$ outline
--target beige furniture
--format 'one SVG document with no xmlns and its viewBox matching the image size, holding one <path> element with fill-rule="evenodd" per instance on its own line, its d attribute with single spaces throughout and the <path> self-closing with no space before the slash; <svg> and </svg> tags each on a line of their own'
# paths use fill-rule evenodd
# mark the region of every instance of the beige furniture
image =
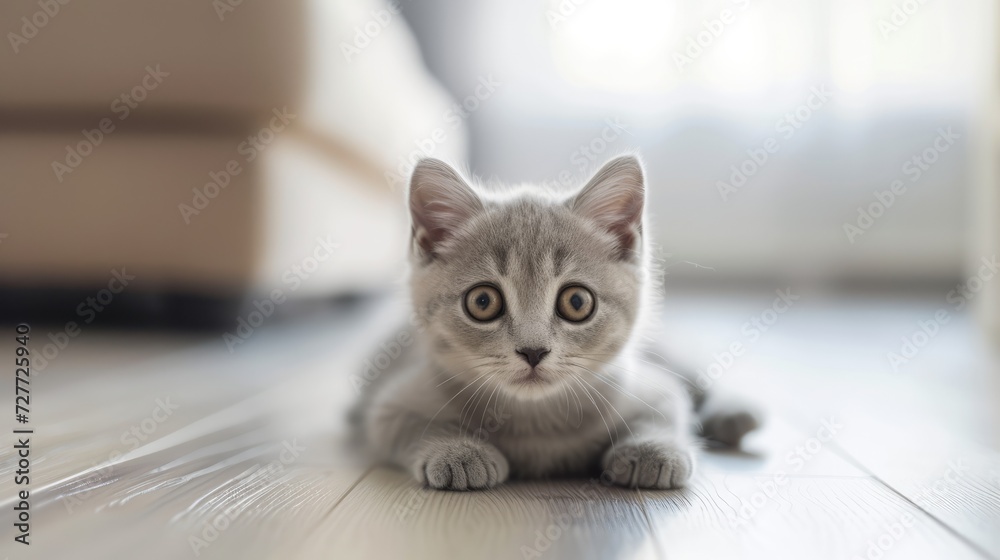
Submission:
<svg viewBox="0 0 1000 560">
<path fill-rule="evenodd" d="M 404 170 L 418 142 L 440 127 L 450 101 L 425 70 L 403 18 L 376 1 L 328 2 L 317 0 L 282 2 L 103 0 L 88 2 L 13 0 L 0 4 L 0 21 L 9 40 L 0 50 L 0 169 L 0 287 L 90 288 L 105 285 L 112 269 L 124 268 L 137 277 L 130 293 L 166 291 L 210 296 L 258 293 L 289 286 L 282 276 L 314 255 L 320 239 L 331 240 L 338 248 L 294 290 L 297 296 L 316 296 L 376 287 L 396 277 L 405 245 L 406 220 L 399 188 L 390 188 L 385 173 Z M 436 155 L 459 160 L 464 155 L 464 130 L 449 128 L 445 140 L 432 146 Z M 344 45 L 362 44 L 357 56 L 344 56 Z M 358 32 L 378 30 L 368 41 Z"/>
</svg>

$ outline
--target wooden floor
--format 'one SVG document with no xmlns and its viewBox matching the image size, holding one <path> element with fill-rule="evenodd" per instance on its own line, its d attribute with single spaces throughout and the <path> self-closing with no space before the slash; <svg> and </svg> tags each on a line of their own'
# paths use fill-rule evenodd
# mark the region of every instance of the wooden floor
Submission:
<svg viewBox="0 0 1000 560">
<path fill-rule="evenodd" d="M 939 307 L 940 301 L 805 297 L 755 341 L 741 331 L 743 323 L 768 308 L 775 295 L 728 297 L 681 293 L 667 301 L 668 346 L 694 369 L 703 371 L 735 341 L 747 348 L 715 382 L 718 388 L 756 398 L 768 415 L 768 425 L 739 452 L 702 452 L 696 482 L 684 491 L 634 491 L 608 488 L 589 480 L 511 483 L 488 493 L 443 493 L 421 489 L 402 472 L 361 464 L 346 451 L 343 412 L 356 393 L 348 377 L 394 321 L 393 308 L 364 304 L 333 317 L 263 327 L 231 355 L 220 338 L 86 331 L 32 378 L 31 547 L 12 544 L 15 456 L 7 443 L 0 455 L 0 507 L 4 511 L 0 558 L 239 558 L 602 558 L 1000 558 L 1000 372 L 969 318 L 959 313 L 908 363 L 894 372 L 887 357 Z M 12 331 L 0 346 L 3 362 L 13 362 Z M 50 329 L 35 325 L 32 344 L 39 350 Z M 2 399 L 13 403 L 13 382 L 4 382 Z"/>
</svg>

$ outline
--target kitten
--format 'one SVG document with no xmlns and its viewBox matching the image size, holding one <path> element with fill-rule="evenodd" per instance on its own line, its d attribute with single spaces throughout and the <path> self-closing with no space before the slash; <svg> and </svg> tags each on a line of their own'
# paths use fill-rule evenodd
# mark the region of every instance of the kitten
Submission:
<svg viewBox="0 0 1000 560">
<path fill-rule="evenodd" d="M 685 485 L 695 469 L 693 415 L 704 396 L 660 363 L 660 358 L 640 344 L 649 337 L 645 318 L 650 314 L 648 249 L 643 238 L 645 180 L 642 165 L 634 155 L 613 158 L 578 191 L 568 196 L 538 188 L 489 192 L 471 185 L 457 171 L 435 158 L 420 161 L 412 175 L 408 200 L 412 219 L 411 260 L 411 297 L 421 337 L 404 352 L 357 409 L 367 443 L 380 459 L 408 469 L 418 481 L 436 489 L 467 490 L 493 487 L 512 477 L 544 477 L 601 473 L 607 482 L 630 487 L 667 489 Z M 758 423 L 752 414 L 721 411 L 702 419 L 710 437 L 733 445 Z"/>
</svg>

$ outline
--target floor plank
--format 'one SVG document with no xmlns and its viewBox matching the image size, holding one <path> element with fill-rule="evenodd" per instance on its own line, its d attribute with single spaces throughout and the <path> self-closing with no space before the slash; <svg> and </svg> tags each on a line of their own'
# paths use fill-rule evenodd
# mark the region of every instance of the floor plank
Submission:
<svg viewBox="0 0 1000 560">
<path fill-rule="evenodd" d="M 864 438 L 856 433 L 837 442 L 862 468 L 869 471 L 919 508 L 951 527 L 985 554 L 1000 558 L 1000 453 L 969 441 L 951 432 L 941 429 L 913 415 L 904 430 L 897 425 L 884 423 L 880 418 L 859 416 L 857 421 L 863 421 L 867 428 Z"/>
<path fill-rule="evenodd" d="M 677 497 L 644 491 L 642 496 L 648 505 L 657 540 L 668 558 L 734 558 L 818 559 L 891 558 L 909 559 L 964 558 L 982 558 L 939 524 L 873 479 L 800 476 L 778 479 L 772 476 L 728 476 L 711 475 L 700 478 L 694 486 Z"/>
<path fill-rule="evenodd" d="M 607 487 L 585 480 L 514 482 L 487 493 L 446 493 L 419 488 L 404 472 L 367 466 L 341 443 L 349 436 L 342 416 L 356 395 L 349 377 L 393 323 L 387 310 L 363 310 L 333 319 L 261 328 L 247 345 L 230 354 L 221 340 L 86 332 L 33 384 L 35 440 L 32 486 L 36 540 L 28 558 L 380 558 L 384 557 L 527 558 L 967 558 L 1000 557 L 1000 467 L 997 451 L 989 362 L 968 339 L 971 326 L 958 319 L 906 376 L 885 370 L 883 359 L 894 338 L 883 336 L 923 315 L 920 306 L 885 311 L 869 305 L 798 305 L 718 382 L 718 390 L 730 389 L 757 399 L 770 416 L 765 427 L 736 452 L 704 451 L 695 483 L 686 491 L 642 492 Z M 667 332 L 705 338 L 708 355 L 729 343 L 756 303 L 714 302 L 673 308 L 679 326 Z M 181 405 L 136 444 L 122 438 L 151 418 L 159 398 Z M 12 507 L 13 477 L 0 477 L 0 508 Z M 0 557 L 22 558 L 5 527 Z M 0 470 L 12 471 L 15 456 L 7 446 L 0 451 Z M 954 462 L 969 466 L 960 477 L 944 477 Z M 282 462 L 289 445 L 302 452 Z M 954 375 L 940 374 L 946 364 L 956 364 Z M 10 387 L 0 385 L 0 398 L 9 399 Z M 839 426 L 829 439 L 820 428 Z"/>
<path fill-rule="evenodd" d="M 805 475 L 839 477 L 868 477 L 867 473 L 848 461 L 829 444 L 820 440 L 820 436 L 826 437 L 826 432 L 820 432 L 824 420 L 831 419 L 822 417 L 809 422 L 802 422 L 798 428 L 780 411 L 772 408 L 762 427 L 756 432 L 749 435 L 740 450 L 715 450 L 701 455 L 700 467 L 703 472 L 714 474 L 771 475 L 782 473 L 786 475 Z"/>
<path fill-rule="evenodd" d="M 588 480 L 568 480 L 552 482 L 514 482 L 490 492 L 457 493 L 435 491 L 419 487 L 408 474 L 379 467 L 372 471 L 325 520 L 323 527 L 302 546 L 301 557 L 313 558 L 335 549 L 339 558 L 532 558 L 655 558 L 657 554 L 638 492 L 606 487 Z"/>
</svg>

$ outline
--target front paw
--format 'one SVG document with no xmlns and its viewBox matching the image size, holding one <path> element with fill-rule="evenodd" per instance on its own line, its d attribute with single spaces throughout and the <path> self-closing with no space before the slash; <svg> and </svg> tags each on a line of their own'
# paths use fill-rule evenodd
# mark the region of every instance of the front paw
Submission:
<svg viewBox="0 0 1000 560">
<path fill-rule="evenodd" d="M 689 447 L 680 443 L 666 440 L 648 439 L 644 440 L 624 442 L 609 449 L 605 454 L 602 461 L 604 472 L 603 477 L 609 477 L 611 482 L 617 485 L 634 488 L 672 489 L 684 486 L 690 479 L 694 470 L 694 455 Z"/>
<path fill-rule="evenodd" d="M 509 466 L 505 457 L 492 445 L 467 439 L 446 439 L 427 443 L 418 455 L 414 468 L 414 474 L 418 481 L 436 489 L 449 490 L 470 490 L 490 488 L 505 481 L 509 473 Z"/>
</svg>

